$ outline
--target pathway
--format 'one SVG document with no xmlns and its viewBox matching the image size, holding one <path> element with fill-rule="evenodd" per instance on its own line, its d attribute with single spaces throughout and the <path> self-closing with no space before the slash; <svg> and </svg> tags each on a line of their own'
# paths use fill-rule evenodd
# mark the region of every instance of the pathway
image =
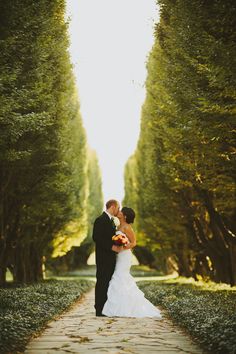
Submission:
<svg viewBox="0 0 236 354">
<path fill-rule="evenodd" d="M 164 315 L 163 321 L 153 318 L 144 318 L 140 319 L 130 318 L 119 318 L 95 317 L 93 308 L 94 300 L 94 289 L 92 289 L 69 311 L 63 314 L 60 318 L 49 323 L 45 331 L 38 337 L 34 339 L 29 343 L 25 352 L 27 354 L 64 354 L 68 353 L 95 354 L 103 353 L 116 354 L 132 353 L 137 354 L 141 353 L 144 354 L 160 353 L 169 354 L 186 353 L 191 354 L 203 354 L 203 351 L 195 344 L 191 340 L 183 331 L 178 328 Z"/>
</svg>

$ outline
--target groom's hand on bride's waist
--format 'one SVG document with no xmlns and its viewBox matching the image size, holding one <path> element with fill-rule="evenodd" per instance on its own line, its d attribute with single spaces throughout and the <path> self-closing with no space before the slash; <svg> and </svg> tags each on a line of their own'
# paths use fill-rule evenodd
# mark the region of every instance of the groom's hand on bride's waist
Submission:
<svg viewBox="0 0 236 354">
<path fill-rule="evenodd" d="M 113 245 L 112 248 L 112 250 L 118 253 L 123 250 L 123 246 L 121 246 Z"/>
</svg>

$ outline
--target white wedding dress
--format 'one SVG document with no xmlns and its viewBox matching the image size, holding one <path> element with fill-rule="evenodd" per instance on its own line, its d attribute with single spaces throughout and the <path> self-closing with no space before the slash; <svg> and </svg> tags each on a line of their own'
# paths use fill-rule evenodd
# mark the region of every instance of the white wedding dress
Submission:
<svg viewBox="0 0 236 354">
<path fill-rule="evenodd" d="M 107 300 L 103 308 L 102 314 L 109 317 L 115 317 L 113 316 L 124 317 L 153 317 L 162 318 L 159 310 L 149 301 L 144 297 L 144 293 L 138 288 L 134 279 L 130 274 L 130 270 L 132 258 L 132 253 L 130 249 L 125 250 L 117 254 L 115 270 L 110 281 L 107 296 Z M 123 233 L 119 231 L 120 234 L 124 234 Z"/>
</svg>

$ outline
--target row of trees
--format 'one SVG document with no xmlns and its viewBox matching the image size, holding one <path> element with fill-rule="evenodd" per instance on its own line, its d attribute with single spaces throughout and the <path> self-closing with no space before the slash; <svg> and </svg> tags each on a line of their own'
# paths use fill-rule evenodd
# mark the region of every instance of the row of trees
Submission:
<svg viewBox="0 0 236 354">
<path fill-rule="evenodd" d="M 67 29 L 68 25 L 65 21 L 65 0 L 44 0 L 40 1 L 22 0 L 9 0 L 0 4 L 0 101 L 0 194 L 0 281 L 4 283 L 7 267 L 11 270 L 15 281 L 36 281 L 42 278 L 42 265 L 43 257 L 54 252 L 54 256 L 64 254 L 74 245 L 78 246 L 87 234 L 87 221 L 90 216 L 90 202 L 94 187 L 97 182 L 96 178 L 90 178 L 91 171 L 95 168 L 99 174 L 96 157 L 88 151 L 85 132 L 80 114 L 77 94 L 68 50 L 69 44 Z M 99 201 L 103 198 L 100 190 Z"/>
<path fill-rule="evenodd" d="M 86 235 L 82 242 L 79 239 L 79 244 L 74 243 L 72 248 L 64 247 L 62 248 L 59 239 L 57 238 L 54 239 L 54 251 L 48 261 L 47 264 L 48 269 L 58 273 L 65 272 L 69 270 L 74 270 L 80 268 L 86 267 L 89 256 L 93 253 L 95 249 L 95 245 L 92 236 L 93 223 L 97 216 L 102 213 L 103 206 L 103 202 L 102 183 L 100 169 L 95 151 L 89 149 L 88 154 L 88 161 L 87 178 L 89 190 L 87 201 L 86 219 L 86 223 L 87 227 L 85 235 Z"/>
<path fill-rule="evenodd" d="M 160 22 L 155 28 L 155 42 L 149 57 L 147 66 L 148 74 L 146 82 L 146 99 L 142 108 L 141 131 L 136 151 L 126 164 L 125 173 L 125 204 L 133 206 L 137 211 L 136 227 L 138 231 L 139 242 L 152 251 L 156 259 L 153 263 L 164 269 L 171 263 L 181 275 L 198 277 L 198 275 L 234 285 L 236 284 L 236 248 L 235 167 L 235 142 L 234 138 L 236 105 L 236 3 L 231 0 L 216 0 L 209 2 L 198 0 L 159 0 L 160 12 Z"/>
</svg>

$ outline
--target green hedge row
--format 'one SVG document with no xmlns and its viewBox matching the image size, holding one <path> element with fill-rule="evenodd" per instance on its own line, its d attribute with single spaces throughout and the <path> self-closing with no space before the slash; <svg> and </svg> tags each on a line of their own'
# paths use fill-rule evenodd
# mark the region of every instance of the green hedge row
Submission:
<svg viewBox="0 0 236 354">
<path fill-rule="evenodd" d="M 167 309 L 169 314 L 173 318 L 175 322 L 187 329 L 194 339 L 209 351 L 215 354 L 218 353 L 227 354 L 225 353 L 236 354 L 236 288 L 231 288 L 214 284 L 208 285 L 207 284 L 197 285 L 196 283 L 184 284 L 177 282 L 168 283 L 164 282 L 157 282 L 143 281 L 138 283 L 140 288 L 144 291 L 145 295 L 150 301 L 156 305 L 160 305 Z"/>
<path fill-rule="evenodd" d="M 61 313 L 93 285 L 93 283 L 86 280 L 74 281 L 65 281 L 49 280 L 33 285 L 20 285 L 16 287 L 0 289 L 0 353 L 10 353 L 24 350 L 27 343 L 32 335 L 42 329 L 48 321 L 52 319 L 57 315 Z"/>
</svg>

